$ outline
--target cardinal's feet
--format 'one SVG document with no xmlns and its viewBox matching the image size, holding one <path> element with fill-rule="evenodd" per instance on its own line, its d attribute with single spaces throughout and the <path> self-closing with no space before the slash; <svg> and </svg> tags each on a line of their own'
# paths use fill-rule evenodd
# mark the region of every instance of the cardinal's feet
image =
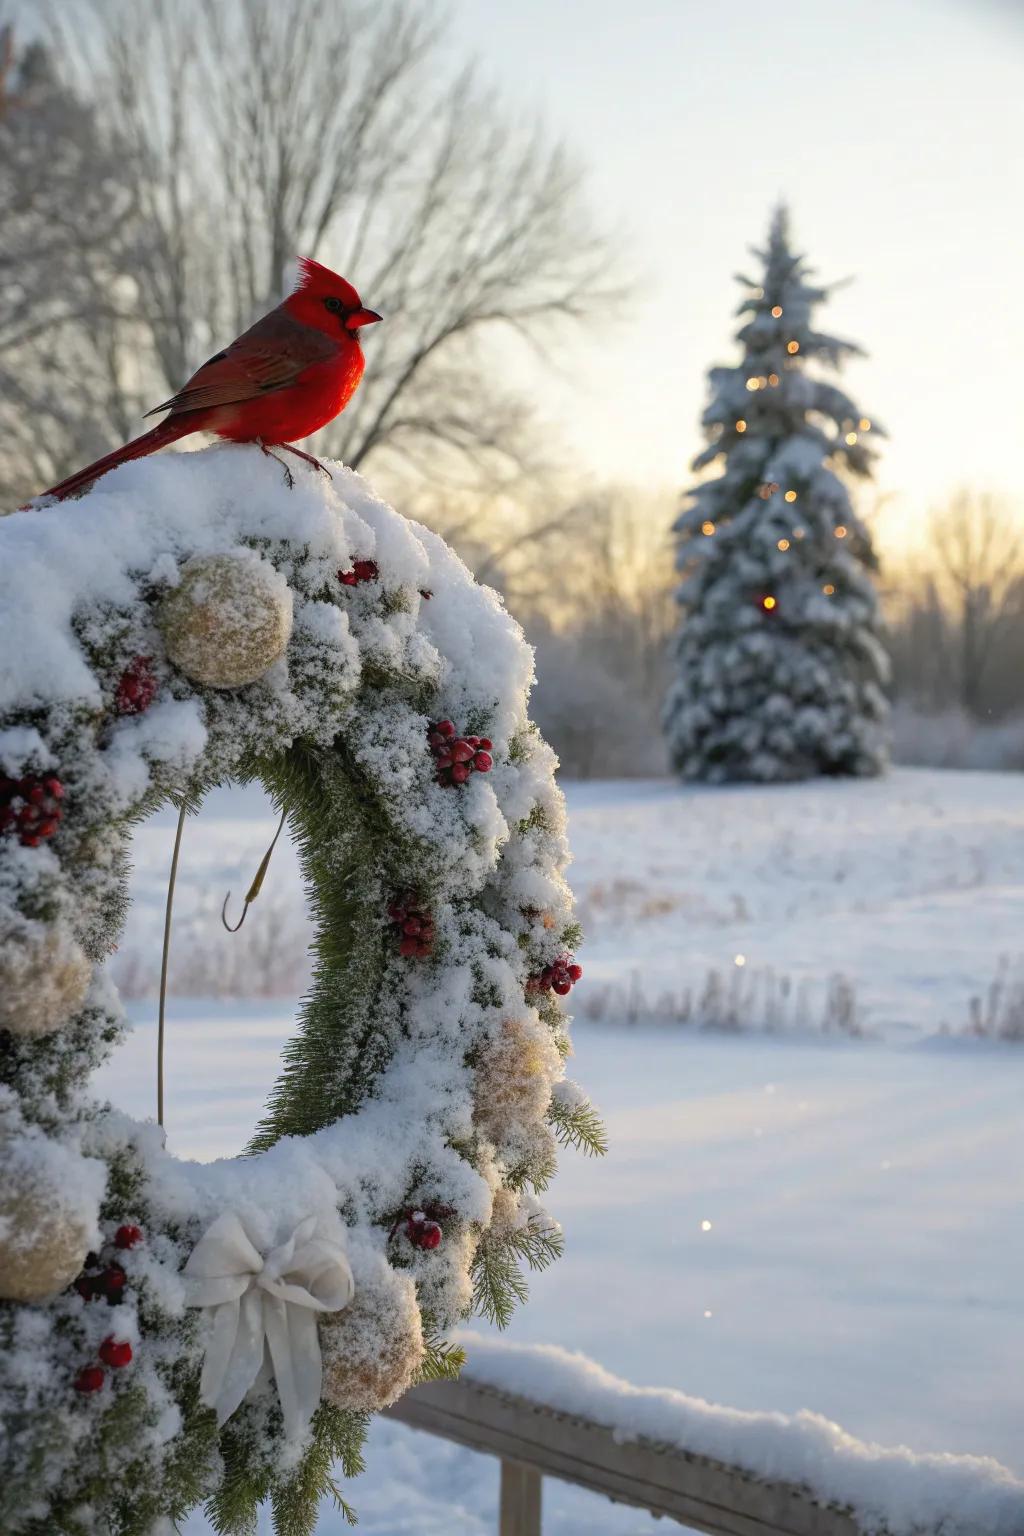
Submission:
<svg viewBox="0 0 1024 1536">
<path fill-rule="evenodd" d="M 289 466 L 280 456 L 269 448 L 260 439 L 256 439 L 257 443 L 261 451 L 264 455 L 273 459 L 280 464 L 284 472 L 286 484 L 289 489 L 294 488 L 294 477 Z"/>
<path fill-rule="evenodd" d="M 326 466 L 313 456 L 289 444 L 281 444 L 280 446 L 283 450 L 293 454 L 311 465 L 317 470 L 326 475 L 329 480 L 333 479 L 332 473 Z"/>
</svg>

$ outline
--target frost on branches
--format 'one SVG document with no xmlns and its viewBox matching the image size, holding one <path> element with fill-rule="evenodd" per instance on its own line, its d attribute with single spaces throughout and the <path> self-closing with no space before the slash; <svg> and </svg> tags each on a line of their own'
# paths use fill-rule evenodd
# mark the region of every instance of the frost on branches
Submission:
<svg viewBox="0 0 1024 1536">
<path fill-rule="evenodd" d="M 0 1416 L 0 1526 L 7 1536 L 147 1535 L 203 1500 L 218 1532 L 250 1532 L 264 1498 L 283 1536 L 309 1532 L 333 1478 L 357 1471 L 366 1418 L 420 1378 L 458 1370 L 446 1331 L 475 1311 L 502 1323 L 525 1294 L 524 1272 L 558 1256 L 561 1231 L 540 1202 L 560 1143 L 601 1151 L 601 1126 L 583 1094 L 563 1077 L 569 1039 L 561 999 L 578 978 L 562 803 L 551 754 L 527 718 L 533 659 L 516 624 L 435 535 L 397 515 L 343 466 L 298 476 L 293 492 L 258 450 L 226 446 L 125 464 L 79 501 L 0 517 L 0 614 L 15 643 L 0 655 Z M 170 799 L 196 803 L 214 783 L 260 779 L 289 814 L 317 923 L 315 976 L 250 1156 L 203 1166 L 173 1159 L 157 1127 L 95 1102 L 87 1081 L 126 1027 L 104 965 L 123 924 L 132 825 Z"/>
<path fill-rule="evenodd" d="M 720 463 L 721 473 L 696 485 L 675 524 L 681 624 L 674 646 L 674 675 L 664 708 L 664 726 L 675 766 L 684 778 L 709 782 L 795 780 L 821 774 L 870 775 L 883 771 L 887 759 L 888 659 L 879 638 L 880 620 L 873 576 L 877 563 L 869 532 L 854 510 L 841 470 L 868 477 L 874 457 L 868 442 L 881 431 L 836 384 L 814 376 L 814 364 L 835 370 L 859 348 L 815 330 L 812 315 L 829 291 L 808 281 L 807 264 L 790 248 L 786 214 L 782 208 L 773 217 L 759 282 L 742 277 L 742 363 L 710 370 L 710 400 L 702 420 L 710 443 L 694 461 L 695 471 Z"/>
</svg>

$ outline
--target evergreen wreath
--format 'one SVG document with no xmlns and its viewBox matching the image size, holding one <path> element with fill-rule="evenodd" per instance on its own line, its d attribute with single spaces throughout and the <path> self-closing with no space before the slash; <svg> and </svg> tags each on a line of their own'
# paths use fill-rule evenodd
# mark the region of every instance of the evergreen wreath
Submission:
<svg viewBox="0 0 1024 1536">
<path fill-rule="evenodd" d="M 146 1536 L 165 1531 L 202 1500 L 218 1532 L 254 1533 L 259 1502 L 269 1498 L 279 1536 L 312 1532 L 335 1475 L 356 1473 L 368 1416 L 420 1379 L 458 1371 L 447 1330 L 475 1310 L 503 1324 L 526 1293 L 524 1267 L 541 1268 L 560 1253 L 561 1231 L 540 1203 L 560 1143 L 603 1151 L 601 1127 L 583 1094 L 562 1076 L 569 1043 L 560 1000 L 578 978 L 562 804 L 551 753 L 527 718 L 533 658 L 516 624 L 437 536 L 395 513 L 350 470 L 300 476 L 292 492 L 258 449 L 223 446 L 123 465 L 79 501 L 0 518 L 0 610 L 10 643 L 0 657 L 0 1402 L 0 1527 L 11 1536 Z M 93 1100 L 87 1081 L 127 1028 L 104 964 L 124 923 L 132 826 L 167 802 L 196 807 L 212 785 L 254 780 L 267 787 L 297 839 L 316 927 L 314 976 L 262 1122 L 244 1156 L 203 1166 L 171 1157 L 159 1127 Z"/>
</svg>

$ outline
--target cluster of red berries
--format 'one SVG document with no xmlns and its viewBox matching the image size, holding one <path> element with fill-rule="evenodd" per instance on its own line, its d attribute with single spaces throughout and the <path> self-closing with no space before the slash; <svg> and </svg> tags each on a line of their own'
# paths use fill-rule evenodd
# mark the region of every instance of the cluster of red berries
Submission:
<svg viewBox="0 0 1024 1536">
<path fill-rule="evenodd" d="M 0 778 L 0 834 L 16 834 L 24 847 L 36 847 L 56 833 L 63 814 L 60 802 L 64 795 L 64 785 L 53 775 L 27 776 L 20 779 Z"/>
<path fill-rule="evenodd" d="M 118 1340 L 114 1335 L 110 1335 L 101 1343 L 98 1353 L 101 1364 L 94 1364 L 83 1368 L 76 1377 L 74 1383 L 75 1390 L 86 1395 L 96 1392 L 103 1386 L 106 1376 L 104 1365 L 112 1369 L 121 1369 L 129 1365 L 133 1358 L 132 1344 L 125 1340 Z"/>
<path fill-rule="evenodd" d="M 74 1283 L 74 1288 L 85 1301 L 106 1300 L 109 1305 L 116 1305 L 121 1301 L 126 1279 L 125 1270 L 116 1262 L 105 1263 L 101 1256 L 91 1252 L 86 1258 L 83 1272 Z M 102 1341 L 98 1352 L 100 1363 L 82 1368 L 74 1382 L 75 1391 L 85 1394 L 94 1393 L 102 1387 L 106 1378 L 104 1366 L 115 1371 L 128 1366 L 133 1358 L 132 1344 L 111 1334 Z M 131 1250 L 142 1241 L 143 1235 L 139 1226 L 127 1224 L 118 1228 L 112 1244 L 119 1251 Z"/>
<path fill-rule="evenodd" d="M 74 1289 L 86 1302 L 104 1298 L 110 1305 L 116 1305 L 121 1301 L 126 1279 L 125 1271 L 115 1258 L 108 1261 L 96 1253 L 86 1255 L 83 1271 L 74 1282 Z M 128 1251 L 138 1246 L 143 1240 L 142 1229 L 133 1224 L 126 1224 L 118 1227 L 113 1240 L 113 1248 L 121 1252 Z"/>
<path fill-rule="evenodd" d="M 492 743 L 489 738 L 472 735 L 463 737 L 457 735 L 453 721 L 445 719 L 428 726 L 428 741 L 436 764 L 438 783 L 448 786 L 466 783 L 472 772 L 487 773 L 493 768 Z"/>
<path fill-rule="evenodd" d="M 392 925 L 392 931 L 400 955 L 407 958 L 426 958 L 432 953 L 435 935 L 434 921 L 429 910 L 421 905 L 417 894 L 413 891 L 406 891 L 397 896 L 386 908 Z"/>
<path fill-rule="evenodd" d="M 563 953 L 547 966 L 537 975 L 530 978 L 527 985 L 529 991 L 542 992 L 550 990 L 561 996 L 567 995 L 575 983 L 579 981 L 583 973 L 582 968 L 570 953 Z"/>
<path fill-rule="evenodd" d="M 136 656 L 120 678 L 115 693 L 115 710 L 120 715 L 136 715 L 145 712 L 152 703 L 158 688 L 158 683 L 152 671 L 152 658 L 148 656 Z"/>
<path fill-rule="evenodd" d="M 379 575 L 379 568 L 375 561 L 367 559 L 355 560 L 351 570 L 338 572 L 338 580 L 344 585 L 351 587 L 367 582 L 376 580 Z"/>
</svg>

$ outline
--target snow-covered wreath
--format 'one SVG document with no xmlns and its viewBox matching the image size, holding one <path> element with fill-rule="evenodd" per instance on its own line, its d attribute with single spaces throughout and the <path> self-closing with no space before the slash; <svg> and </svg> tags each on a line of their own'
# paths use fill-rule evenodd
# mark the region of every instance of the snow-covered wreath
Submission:
<svg viewBox="0 0 1024 1536">
<path fill-rule="evenodd" d="M 599 1149 L 600 1129 L 585 1097 L 562 1077 L 568 1042 L 560 1001 L 577 977 L 563 810 L 551 753 L 527 719 L 532 656 L 517 626 L 436 535 L 396 514 L 351 471 L 302 475 L 291 492 L 259 450 L 224 446 L 126 464 L 77 502 L 0 517 L 0 1333 L 0 1527 L 7 1533 L 151 1536 L 204 1500 L 219 1532 L 254 1532 L 258 1501 L 270 1498 L 279 1533 L 310 1532 L 336 1469 L 357 1471 L 366 1418 L 423 1377 L 458 1369 L 445 1332 L 474 1309 L 502 1321 L 525 1292 L 523 1273 L 558 1254 L 560 1230 L 537 1201 L 553 1171 L 557 1141 Z M 256 779 L 269 788 L 297 838 L 317 931 L 315 974 L 264 1118 L 245 1156 L 202 1166 L 171 1157 L 159 1127 L 94 1101 L 87 1080 L 126 1028 L 118 996 L 103 966 L 122 928 L 132 825 L 169 800 L 197 802 L 212 784 Z"/>
</svg>

